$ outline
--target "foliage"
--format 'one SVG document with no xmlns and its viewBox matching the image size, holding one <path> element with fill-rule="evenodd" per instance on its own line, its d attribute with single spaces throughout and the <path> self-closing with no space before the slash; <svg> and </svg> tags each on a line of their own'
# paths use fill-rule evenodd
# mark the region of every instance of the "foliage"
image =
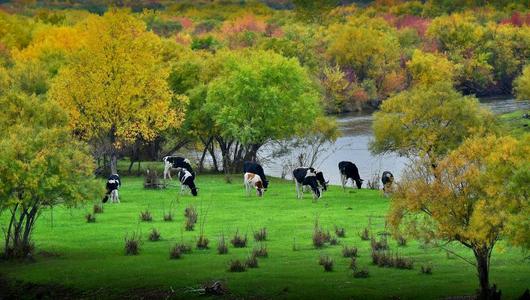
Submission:
<svg viewBox="0 0 530 300">
<path fill-rule="evenodd" d="M 65 112 L 55 104 L 39 100 L 34 96 L 28 96 L 19 92 L 9 91 L 0 97 L 0 157 L 0 211 L 9 209 L 10 220 L 6 228 L 5 253 L 7 257 L 19 256 L 26 257 L 33 227 L 42 207 L 52 207 L 58 205 L 73 206 L 91 199 L 100 191 L 101 185 L 93 181 L 94 164 L 84 144 L 73 140 L 67 126 L 67 120 Z"/>
<path fill-rule="evenodd" d="M 516 79 L 515 84 L 515 91 L 518 99 L 522 100 L 526 100 L 530 99 L 530 65 L 529 65 L 525 67 L 521 76 Z"/>
<path fill-rule="evenodd" d="M 440 82 L 453 82 L 454 70 L 454 65 L 444 57 L 439 55 L 423 52 L 419 50 L 415 50 L 413 53 L 412 58 L 407 64 L 407 68 L 411 75 L 413 85 L 433 85 Z"/>
<path fill-rule="evenodd" d="M 90 16 L 81 26 L 85 28 L 87 36 L 72 62 L 60 71 L 53 83 L 48 98 L 58 103 L 68 111 L 70 126 L 76 136 L 94 143 L 107 143 L 111 145 L 110 151 L 113 174 L 116 170 L 116 150 L 139 139 L 150 141 L 154 139 L 162 129 L 181 126 L 187 98 L 173 96 L 167 85 L 168 70 L 161 64 L 159 55 L 160 39 L 145 29 L 145 25 L 123 11 L 107 12 L 103 17 Z M 179 104 L 171 106 L 172 97 Z"/>
<path fill-rule="evenodd" d="M 529 135 L 519 141 L 511 137 L 488 136 L 468 139 L 459 147 L 451 152 L 440 162 L 436 170 L 421 160 L 404 175 L 393 198 L 389 219 L 394 229 L 404 226 L 411 235 L 428 240 L 438 240 L 458 242 L 473 251 L 476 261 L 473 265 L 477 268 L 482 295 L 489 291 L 489 269 L 492 250 L 499 239 L 506 237 L 514 244 L 526 248 L 530 247 L 528 215 L 530 210 L 528 198 L 529 194 L 528 185 L 522 182 L 529 179 L 528 167 L 530 163 L 528 155 L 530 150 Z"/>
<path fill-rule="evenodd" d="M 403 156 L 412 157 L 418 156 L 427 157 L 434 166 L 439 159 L 449 151 L 456 148 L 465 138 L 475 134 L 492 130 L 494 126 L 493 118 L 490 112 L 480 107 L 478 102 L 475 98 L 463 96 L 452 88 L 450 84 L 443 82 L 428 86 L 417 86 L 407 91 L 402 92 L 384 102 L 380 111 L 375 113 L 373 126 L 375 139 L 371 146 L 373 152 L 380 153 L 391 151 Z"/>
</svg>

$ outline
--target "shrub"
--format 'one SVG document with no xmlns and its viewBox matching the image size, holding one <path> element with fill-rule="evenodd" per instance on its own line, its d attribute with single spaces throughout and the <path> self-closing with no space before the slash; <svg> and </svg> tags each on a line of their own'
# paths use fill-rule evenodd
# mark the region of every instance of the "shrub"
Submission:
<svg viewBox="0 0 530 300">
<path fill-rule="evenodd" d="M 318 224 L 318 219 L 315 223 L 315 225 L 312 238 L 313 246 L 314 244 L 315 248 L 319 248 L 323 247 L 326 242 L 327 238 L 328 238 L 321 227 Z"/>
<path fill-rule="evenodd" d="M 88 224 L 89 223 L 95 223 L 96 221 L 95 215 L 94 215 L 90 213 L 88 213 L 85 217 L 85 218 Z"/>
<path fill-rule="evenodd" d="M 386 251 L 376 251 L 372 250 L 372 254 L 371 255 L 372 259 L 372 263 L 380 267 L 392 267 L 393 265 L 393 260 L 391 255 Z"/>
<path fill-rule="evenodd" d="M 126 236 L 125 239 L 125 255 L 138 255 L 140 250 L 140 238 L 135 232 L 130 238 Z"/>
<path fill-rule="evenodd" d="M 356 278 L 367 278 L 369 277 L 369 273 L 367 269 L 361 269 L 363 270 L 356 271 L 353 273 L 353 277 Z"/>
<path fill-rule="evenodd" d="M 430 265 L 422 265 L 420 270 L 422 274 L 428 275 L 432 275 L 432 266 Z"/>
<path fill-rule="evenodd" d="M 152 241 L 159 241 L 161 236 L 160 232 L 155 228 L 153 228 L 149 235 L 149 240 Z"/>
<path fill-rule="evenodd" d="M 333 269 L 333 263 L 332 258 L 326 255 L 324 256 L 320 256 L 319 263 L 320 266 L 321 264 L 326 272 L 331 272 Z"/>
<path fill-rule="evenodd" d="M 260 244 L 259 246 L 254 248 L 252 254 L 253 255 L 257 257 L 268 257 L 268 250 L 266 246 L 267 245 Z"/>
<path fill-rule="evenodd" d="M 395 268 L 402 269 L 412 269 L 413 267 L 413 262 L 411 259 L 400 256 L 396 253 L 396 254 L 393 260 L 393 265 Z"/>
<path fill-rule="evenodd" d="M 163 217 L 163 220 L 167 222 L 169 222 L 173 221 L 173 217 L 171 212 L 167 213 L 165 213 Z"/>
<path fill-rule="evenodd" d="M 180 247 L 178 246 L 180 245 L 175 245 L 174 247 L 170 249 L 169 256 L 170 259 L 180 259 L 182 256 L 182 252 Z"/>
<path fill-rule="evenodd" d="M 389 248 L 387 241 L 386 236 L 382 236 L 379 241 L 376 241 L 374 237 L 371 238 L 371 245 L 372 251 L 386 250 L 390 249 Z"/>
<path fill-rule="evenodd" d="M 339 243 L 338 239 L 336 238 L 338 237 L 331 237 L 329 241 L 330 245 L 338 245 Z"/>
<path fill-rule="evenodd" d="M 344 246 L 342 250 L 343 257 L 357 257 L 358 255 L 358 249 L 356 247 L 352 247 Z"/>
<path fill-rule="evenodd" d="M 345 236 L 345 229 L 343 227 L 339 228 L 340 227 L 335 226 L 335 232 L 338 238 L 339 237 L 344 238 Z"/>
<path fill-rule="evenodd" d="M 103 213 L 103 205 L 99 204 L 94 204 L 93 208 L 93 212 L 94 214 Z"/>
<path fill-rule="evenodd" d="M 218 254 L 227 254 L 228 252 L 228 248 L 226 244 L 224 234 L 222 234 L 220 238 L 218 243 L 217 250 Z"/>
<path fill-rule="evenodd" d="M 262 228 L 257 231 L 253 233 L 255 241 L 265 241 L 267 238 L 267 230 L 266 228 Z"/>
<path fill-rule="evenodd" d="M 237 230 L 232 240 L 231 241 L 232 245 L 237 248 L 242 248 L 246 247 L 247 241 L 247 235 L 243 236 L 240 235 L 238 230 Z"/>
<path fill-rule="evenodd" d="M 356 257 L 351 257 L 350 264 L 349 266 L 351 270 L 355 271 L 357 270 L 357 266 Z"/>
<path fill-rule="evenodd" d="M 407 242 L 406 238 L 404 238 L 404 237 L 400 235 L 396 239 L 398 246 L 402 247 L 406 246 Z"/>
<path fill-rule="evenodd" d="M 246 271 L 246 266 L 239 260 L 231 260 L 229 266 L 229 271 L 232 272 L 242 272 Z"/>
<path fill-rule="evenodd" d="M 209 240 L 203 235 L 200 235 L 199 239 L 198 240 L 196 245 L 198 249 L 208 249 Z"/>
<path fill-rule="evenodd" d="M 368 228 L 369 227 L 365 227 L 363 231 L 360 234 L 360 238 L 365 241 L 370 240 L 370 232 Z"/>
<path fill-rule="evenodd" d="M 140 213 L 140 219 L 145 222 L 149 222 L 152 221 L 152 216 L 150 212 L 148 211 L 150 210 L 146 210 Z"/>
<path fill-rule="evenodd" d="M 258 260 L 256 256 L 252 254 L 247 259 L 245 265 L 249 268 L 257 268 L 258 266 Z"/>
<path fill-rule="evenodd" d="M 175 247 L 178 247 L 181 253 L 190 253 L 192 252 L 192 248 L 191 246 L 186 244 L 182 242 L 176 244 Z"/>
<path fill-rule="evenodd" d="M 186 217 L 185 229 L 188 231 L 193 231 L 194 229 L 194 227 L 197 222 L 198 218 L 198 214 L 195 208 L 191 205 L 190 204 L 185 210 L 184 216 Z"/>
<path fill-rule="evenodd" d="M 190 220 L 191 219 L 186 219 L 185 227 L 186 231 L 193 231 L 194 229 L 194 227 L 196 223 Z"/>
</svg>

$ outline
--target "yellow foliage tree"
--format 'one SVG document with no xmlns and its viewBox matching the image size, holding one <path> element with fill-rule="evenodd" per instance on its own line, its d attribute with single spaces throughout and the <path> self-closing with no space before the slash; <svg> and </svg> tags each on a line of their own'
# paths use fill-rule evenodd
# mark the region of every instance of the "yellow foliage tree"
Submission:
<svg viewBox="0 0 530 300">
<path fill-rule="evenodd" d="M 526 248 L 530 248 L 530 222 L 528 217 L 530 213 L 530 191 L 527 184 L 530 177 L 530 156 L 530 136 L 526 135 L 520 142 L 512 137 L 500 137 L 492 136 L 468 139 L 458 148 L 450 153 L 439 163 L 439 167 L 433 170 L 428 163 L 419 162 L 405 173 L 398 185 L 392 201 L 389 216 L 390 223 L 396 232 L 404 229 L 413 236 L 431 241 L 458 242 L 473 251 L 475 261 L 465 259 L 477 268 L 480 285 L 480 299 L 487 299 L 490 294 L 489 271 L 492 250 L 499 239 L 507 238 L 515 244 Z"/>
<path fill-rule="evenodd" d="M 515 91 L 518 99 L 523 100 L 529 100 L 530 98 L 530 64 L 523 69 L 523 72 L 521 76 L 516 79 L 514 83 L 515 87 Z"/>
<path fill-rule="evenodd" d="M 161 41 L 155 34 L 146 31 L 145 25 L 125 11 L 115 9 L 101 17 L 92 16 L 79 26 L 85 30 L 86 37 L 78 51 L 74 55 L 70 64 L 60 70 L 49 91 L 49 98 L 57 102 L 68 111 L 71 129 L 79 138 L 89 141 L 103 153 L 111 156 L 111 172 L 116 173 L 117 151 L 126 144 L 140 139 L 149 141 L 154 139 L 164 129 L 180 126 L 183 120 L 187 98 L 173 95 L 168 87 L 167 80 L 169 71 L 161 61 Z"/>
<path fill-rule="evenodd" d="M 411 75 L 412 79 L 412 84 L 415 85 L 421 84 L 430 85 L 440 82 L 453 82 L 454 72 L 454 66 L 447 58 L 435 54 L 422 52 L 421 50 L 414 50 L 411 60 L 407 64 L 407 68 Z"/>
</svg>

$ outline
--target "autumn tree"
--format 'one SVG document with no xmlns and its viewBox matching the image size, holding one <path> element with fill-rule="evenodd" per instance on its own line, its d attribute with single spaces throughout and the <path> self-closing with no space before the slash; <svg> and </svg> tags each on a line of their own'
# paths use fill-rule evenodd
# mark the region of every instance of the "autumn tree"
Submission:
<svg viewBox="0 0 530 300">
<path fill-rule="evenodd" d="M 160 49 L 161 45 L 160 40 L 155 34 L 146 31 L 145 24 L 122 10 L 114 10 L 101 17 L 91 16 L 79 26 L 85 30 L 86 37 L 71 63 L 61 69 L 50 89 L 49 98 L 58 103 L 68 111 L 71 128 L 76 136 L 91 143 L 95 148 L 104 145 L 101 152 L 110 156 L 111 172 L 116 173 L 118 151 L 125 145 L 140 139 L 147 141 L 153 140 L 161 131 L 171 127 L 178 127 L 182 122 L 187 98 L 172 94 L 166 81 L 169 70 L 161 64 Z"/>
<path fill-rule="evenodd" d="M 321 113 L 318 100 L 318 94 L 306 72 L 295 59 L 287 59 L 271 51 L 244 51 L 228 54 L 223 60 L 223 68 L 219 76 L 209 83 L 206 98 L 206 108 L 219 134 L 216 138 L 219 144 L 223 157 L 223 166 L 226 172 L 233 163 L 239 164 L 244 160 L 255 159 L 257 151 L 266 142 L 275 139 L 283 139 L 290 138 L 308 126 L 312 126 L 316 117 Z"/>
<path fill-rule="evenodd" d="M 501 137 L 491 136 L 468 139 L 439 162 L 438 168 L 434 169 L 427 163 L 420 161 L 406 172 L 400 181 L 394 194 L 389 215 L 390 224 L 395 231 L 403 230 L 415 237 L 433 242 L 458 243 L 473 251 L 474 261 L 462 257 L 476 268 L 480 285 L 479 299 L 489 299 L 492 293 L 489 278 L 490 262 L 493 249 L 500 239 L 506 239 L 513 244 L 529 249 L 530 245 L 530 223 L 528 217 L 530 213 L 530 195 L 527 182 L 530 178 L 529 168 L 530 164 L 530 135 L 519 141 L 511 137 Z"/>
<path fill-rule="evenodd" d="M 442 56 L 430 53 L 426 53 L 419 50 L 414 50 L 411 60 L 407 64 L 407 68 L 411 76 L 412 81 L 412 85 L 433 85 L 440 82 L 444 82 L 452 83 L 454 79 L 454 65 L 446 58 Z"/>
<path fill-rule="evenodd" d="M 515 84 L 515 91 L 518 99 L 522 100 L 526 100 L 530 99 L 530 64 L 523 69 L 523 72 L 521 76 L 516 79 Z"/>
<path fill-rule="evenodd" d="M 431 165 L 435 167 L 440 159 L 451 150 L 457 148 L 467 137 L 480 133 L 487 132 L 493 128 L 495 123 L 492 114 L 485 109 L 481 108 L 477 99 L 469 96 L 463 96 L 452 88 L 451 84 L 446 82 L 441 82 L 431 85 L 420 85 L 398 94 L 386 100 L 382 105 L 380 110 L 374 114 L 373 130 L 375 138 L 371 146 L 372 151 L 376 153 L 395 152 L 400 155 L 412 158 L 423 157 L 430 161 Z"/>
<path fill-rule="evenodd" d="M 4 253 L 7 258 L 26 257 L 32 250 L 31 235 L 37 220 L 43 208 L 59 205 L 71 206 L 94 198 L 103 187 L 93 179 L 94 164 L 86 145 L 73 139 L 68 126 L 66 113 L 54 103 L 39 100 L 36 96 L 29 96 L 21 92 L 9 91 L 0 96 L 0 163 L 0 211 L 8 211 L 8 216 L 5 233 Z"/>
</svg>

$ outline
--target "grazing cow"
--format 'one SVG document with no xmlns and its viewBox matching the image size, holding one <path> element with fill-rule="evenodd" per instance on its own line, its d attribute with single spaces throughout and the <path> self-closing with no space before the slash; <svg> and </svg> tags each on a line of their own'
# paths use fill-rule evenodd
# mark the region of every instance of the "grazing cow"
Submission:
<svg viewBox="0 0 530 300">
<path fill-rule="evenodd" d="M 248 161 L 245 161 L 243 165 L 243 173 L 252 173 L 260 176 L 261 179 L 265 190 L 268 188 L 269 183 L 265 176 L 264 171 L 261 165 L 257 163 Z"/>
<path fill-rule="evenodd" d="M 188 159 L 182 157 L 174 156 L 166 156 L 163 158 L 164 166 L 164 179 L 168 178 L 172 180 L 170 172 L 171 168 L 172 169 L 184 168 L 190 172 L 195 179 L 195 173 L 192 168 Z"/>
<path fill-rule="evenodd" d="M 198 192 L 196 191 L 198 190 L 194 182 L 194 177 L 192 173 L 186 169 L 184 168 L 179 168 L 179 170 L 177 174 L 180 182 L 181 184 L 181 194 L 183 193 L 185 188 L 189 189 L 191 192 L 192 196 L 197 196 Z"/>
<path fill-rule="evenodd" d="M 313 169 L 313 170 L 316 175 L 316 179 L 323 191 L 327 191 L 327 185 L 329 182 L 324 179 L 324 176 L 322 171 L 316 170 L 312 168 L 309 169 Z"/>
<path fill-rule="evenodd" d="M 308 168 L 303 167 L 293 170 L 293 177 L 295 180 L 297 196 L 298 200 L 299 199 L 303 198 L 303 186 L 309 186 L 313 192 L 313 199 L 317 199 L 321 197 L 321 192 L 318 183 L 316 174 L 314 168 Z"/>
<path fill-rule="evenodd" d="M 112 203 L 120 203 L 119 198 L 118 190 L 121 185 L 121 181 L 119 175 L 117 174 L 114 174 L 110 175 L 107 181 L 106 186 L 107 191 L 102 201 L 104 204 L 108 201 L 110 196 L 111 202 Z"/>
<path fill-rule="evenodd" d="M 355 182 L 357 186 L 358 189 L 361 189 L 362 184 L 364 180 L 360 178 L 359 172 L 358 169 L 355 164 L 349 161 L 341 161 L 338 165 L 341 175 L 341 181 L 343 189 L 344 189 L 348 179 L 352 179 L 352 186 L 354 181 Z"/>
<path fill-rule="evenodd" d="M 385 171 L 382 173 L 382 177 L 381 179 L 383 186 L 383 190 L 385 193 L 386 194 L 388 189 L 390 189 L 394 180 L 394 178 L 393 174 L 389 171 Z"/>
<path fill-rule="evenodd" d="M 244 185 L 246 190 L 247 196 L 250 196 L 250 191 L 254 188 L 256 189 L 257 195 L 258 197 L 262 197 L 264 192 L 264 184 L 260 176 L 257 174 L 246 172 L 244 175 Z"/>
</svg>

